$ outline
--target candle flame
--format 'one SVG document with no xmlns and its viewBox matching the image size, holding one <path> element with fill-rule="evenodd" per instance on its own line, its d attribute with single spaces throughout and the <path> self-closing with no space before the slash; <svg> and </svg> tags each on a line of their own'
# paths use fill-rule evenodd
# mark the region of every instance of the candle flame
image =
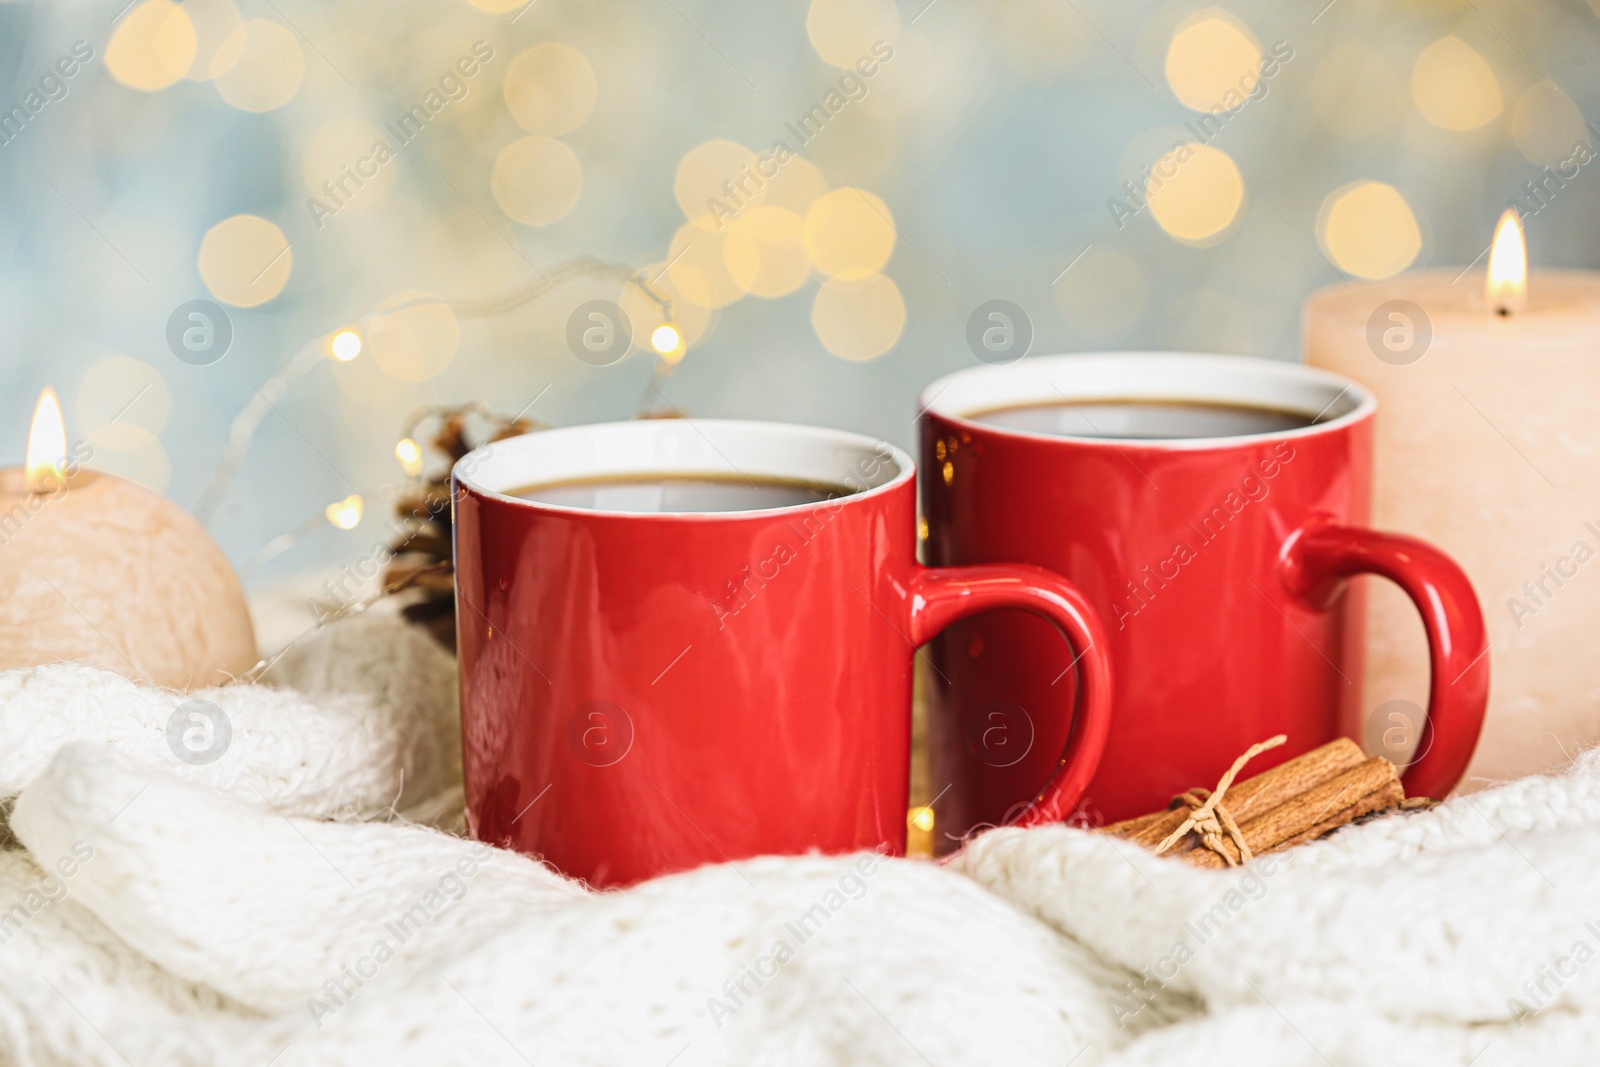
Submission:
<svg viewBox="0 0 1600 1067">
<path fill-rule="evenodd" d="M 67 459 L 67 447 L 64 420 L 58 399 L 53 389 L 46 387 L 41 394 L 32 420 L 26 456 L 25 475 L 27 489 L 31 492 L 49 492 L 60 483 Z"/>
<path fill-rule="evenodd" d="M 1526 302 L 1528 269 L 1525 236 L 1519 215 L 1515 209 L 1507 209 L 1499 220 L 1489 255 L 1485 292 L 1486 304 L 1499 315 L 1506 316 L 1522 310 Z"/>
</svg>

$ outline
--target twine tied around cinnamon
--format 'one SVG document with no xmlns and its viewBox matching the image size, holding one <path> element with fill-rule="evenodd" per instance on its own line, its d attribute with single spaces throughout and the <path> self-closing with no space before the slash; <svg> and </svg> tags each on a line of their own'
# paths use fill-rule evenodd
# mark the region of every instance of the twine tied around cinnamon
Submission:
<svg viewBox="0 0 1600 1067">
<path fill-rule="evenodd" d="M 1219 780 L 1214 790 L 1192 789 L 1174 799 L 1187 805 L 1192 810 L 1183 823 L 1153 849 L 1153 854 L 1162 854 L 1192 831 L 1197 833 L 1203 846 L 1220 856 L 1227 866 L 1236 866 L 1242 861 L 1250 861 L 1253 856 L 1235 819 L 1221 803 L 1239 773 L 1255 756 L 1286 743 L 1287 737 L 1281 734 L 1250 747 Z M 1224 830 L 1238 848 L 1241 860 L 1235 860 L 1222 844 Z"/>
</svg>

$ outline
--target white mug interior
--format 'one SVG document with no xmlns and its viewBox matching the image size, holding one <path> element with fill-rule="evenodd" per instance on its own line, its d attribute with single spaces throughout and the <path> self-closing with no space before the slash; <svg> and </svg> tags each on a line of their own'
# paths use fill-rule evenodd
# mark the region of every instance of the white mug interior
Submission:
<svg viewBox="0 0 1600 1067">
<path fill-rule="evenodd" d="M 1358 383 L 1331 372 L 1264 358 L 1208 354 L 1133 351 L 1033 357 L 1009 365 L 975 367 L 942 377 L 923 389 L 918 408 L 958 421 L 970 421 L 982 413 L 1023 406 L 1120 401 L 1181 402 L 1273 409 L 1304 417 L 1310 425 L 1238 437 L 1142 438 L 1061 435 L 980 423 L 983 431 L 1079 442 L 1099 441 L 1162 448 L 1224 447 L 1242 442 L 1327 432 L 1370 415 L 1377 409 L 1373 394 Z"/>
<path fill-rule="evenodd" d="M 486 444 L 460 459 L 452 472 L 458 483 L 484 495 L 524 506 L 556 510 L 624 514 L 641 518 L 676 519 L 695 515 L 723 519 L 745 513 L 677 511 L 666 513 L 605 508 L 573 508 L 545 502 L 532 502 L 512 494 L 525 488 L 575 482 L 660 477 L 774 480 L 840 487 L 841 496 L 854 497 L 883 492 L 914 477 L 914 464 L 907 454 L 882 440 L 832 429 L 769 422 L 678 418 L 581 425 L 541 431 Z M 824 502 L 750 511 L 761 514 L 829 505 Z"/>
</svg>

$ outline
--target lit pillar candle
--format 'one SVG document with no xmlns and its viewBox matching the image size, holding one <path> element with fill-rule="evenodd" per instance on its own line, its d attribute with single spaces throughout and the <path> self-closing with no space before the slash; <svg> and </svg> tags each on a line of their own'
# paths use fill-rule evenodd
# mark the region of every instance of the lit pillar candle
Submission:
<svg viewBox="0 0 1600 1067">
<path fill-rule="evenodd" d="M 163 498 L 114 476 L 79 468 L 87 450 L 80 445 L 68 454 L 63 419 L 53 391 L 44 391 L 30 429 L 27 468 L 0 470 L 0 670 L 67 660 L 106 668 L 146 683 L 181 689 L 217 684 L 252 667 L 257 658 L 251 623 L 239 582 L 222 552 L 190 516 Z"/>
<path fill-rule="evenodd" d="M 1368 384 L 1378 397 L 1374 524 L 1429 540 L 1454 556 L 1474 581 L 1490 630 L 1491 696 L 1485 728 L 1463 787 L 1564 766 L 1568 756 L 1600 741 L 1600 658 L 1593 649 L 1600 608 L 1600 273 L 1528 270 L 1520 220 L 1508 210 L 1497 229 L 1485 274 L 1450 271 L 1414 273 L 1379 282 L 1339 286 L 1316 293 L 1306 307 L 1305 336 L 1308 361 Z M 1408 732 L 1395 701 L 1425 706 L 1429 686 L 1419 623 L 1412 607 L 1384 583 L 1372 583 L 1367 646 L 1366 722 L 1353 724 L 1358 737 Z"/>
</svg>

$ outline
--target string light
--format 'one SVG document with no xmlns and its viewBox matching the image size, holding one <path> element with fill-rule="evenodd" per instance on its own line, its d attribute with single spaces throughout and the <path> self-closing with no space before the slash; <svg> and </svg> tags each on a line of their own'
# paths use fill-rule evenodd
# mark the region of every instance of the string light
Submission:
<svg viewBox="0 0 1600 1067">
<path fill-rule="evenodd" d="M 678 329 L 671 323 L 662 323 L 652 332 L 650 341 L 653 349 L 661 356 L 671 358 L 675 363 L 677 358 L 681 358 L 683 347 L 682 337 Z"/>
<path fill-rule="evenodd" d="M 344 499 L 328 505 L 324 513 L 331 524 L 340 529 L 345 530 L 353 529 L 360 523 L 364 509 L 364 503 L 360 495 L 352 494 Z"/>
<path fill-rule="evenodd" d="M 406 474 L 411 477 L 417 477 L 421 473 L 423 466 L 423 453 L 417 442 L 409 437 L 400 439 L 395 448 L 395 454 Z"/>
<path fill-rule="evenodd" d="M 348 362 L 360 355 L 363 345 L 360 335 L 353 330 L 346 329 L 338 332 L 332 337 L 330 344 L 330 352 L 333 357 L 341 362 Z"/>
</svg>

